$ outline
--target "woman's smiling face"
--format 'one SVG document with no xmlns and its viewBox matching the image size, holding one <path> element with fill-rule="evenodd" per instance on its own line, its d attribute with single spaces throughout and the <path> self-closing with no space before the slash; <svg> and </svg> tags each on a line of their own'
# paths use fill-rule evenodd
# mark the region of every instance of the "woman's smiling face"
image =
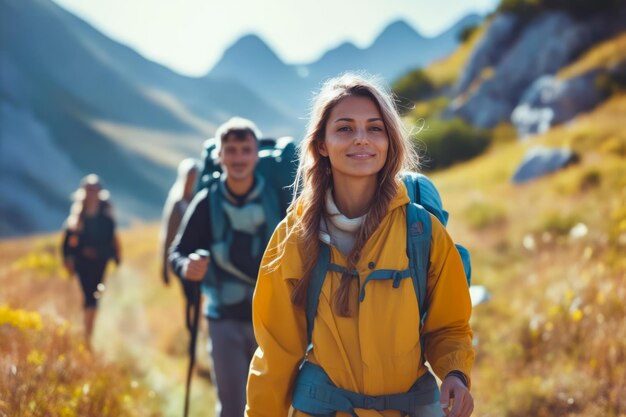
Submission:
<svg viewBox="0 0 626 417">
<path fill-rule="evenodd" d="M 368 97 L 358 96 L 349 96 L 342 99 L 335 105 L 330 114 L 326 124 L 324 140 L 319 144 L 320 154 L 329 158 L 333 177 L 337 180 L 341 180 L 358 177 L 376 177 L 378 173 L 385 165 L 389 143 L 387 131 L 381 113 L 373 100 Z"/>
</svg>

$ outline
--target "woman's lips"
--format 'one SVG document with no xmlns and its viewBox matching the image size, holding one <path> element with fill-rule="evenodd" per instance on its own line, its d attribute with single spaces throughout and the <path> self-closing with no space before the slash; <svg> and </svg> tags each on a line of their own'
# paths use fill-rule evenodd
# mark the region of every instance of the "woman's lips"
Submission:
<svg viewBox="0 0 626 417">
<path fill-rule="evenodd" d="M 346 155 L 351 159 L 366 160 L 372 158 L 376 155 L 372 153 L 351 153 Z"/>
</svg>

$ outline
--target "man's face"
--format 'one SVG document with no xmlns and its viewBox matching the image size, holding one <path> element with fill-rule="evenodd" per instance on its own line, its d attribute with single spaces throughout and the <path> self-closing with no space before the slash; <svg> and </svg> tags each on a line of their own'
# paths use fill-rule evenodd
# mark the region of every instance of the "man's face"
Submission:
<svg viewBox="0 0 626 417">
<path fill-rule="evenodd" d="M 237 181 L 241 181 L 246 180 L 253 176 L 256 164 L 258 160 L 258 153 L 257 142 L 252 134 L 246 134 L 245 139 L 242 140 L 230 133 L 222 145 L 219 153 L 220 163 L 222 169 L 230 179 Z"/>
</svg>

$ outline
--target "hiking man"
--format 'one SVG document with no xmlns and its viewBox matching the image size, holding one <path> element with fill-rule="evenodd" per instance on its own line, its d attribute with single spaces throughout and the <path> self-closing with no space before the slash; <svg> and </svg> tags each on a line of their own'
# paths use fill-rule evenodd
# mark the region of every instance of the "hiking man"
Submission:
<svg viewBox="0 0 626 417">
<path fill-rule="evenodd" d="M 261 260 L 266 246 L 276 226 L 284 216 L 287 203 L 279 201 L 278 194 L 255 168 L 259 159 L 258 150 L 260 133 L 253 122 L 240 118 L 232 118 L 217 129 L 216 136 L 218 151 L 218 159 L 222 172 L 220 177 L 211 181 L 208 186 L 197 193 L 186 212 L 170 251 L 169 259 L 176 274 L 183 280 L 202 282 L 202 290 L 206 298 L 204 313 L 209 323 L 209 351 L 213 361 L 212 375 L 217 390 L 216 417 L 243 417 L 246 400 L 246 382 L 250 361 L 257 347 L 251 320 L 252 311 L 251 302 Z M 209 256 L 197 256 L 201 249 L 209 252 Z"/>
</svg>

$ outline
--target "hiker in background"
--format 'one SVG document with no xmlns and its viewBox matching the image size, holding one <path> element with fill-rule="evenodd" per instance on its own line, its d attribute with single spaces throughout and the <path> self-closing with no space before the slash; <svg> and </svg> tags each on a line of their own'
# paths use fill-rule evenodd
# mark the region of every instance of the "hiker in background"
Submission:
<svg viewBox="0 0 626 417">
<path fill-rule="evenodd" d="M 255 169 L 259 159 L 258 150 L 260 133 L 253 122 L 240 118 L 232 118 L 217 129 L 218 159 L 223 174 L 197 193 L 186 212 L 170 253 L 170 261 L 175 272 L 181 279 L 198 282 L 202 281 L 202 290 L 206 297 L 205 314 L 209 322 L 209 349 L 213 364 L 212 372 L 217 391 L 216 417 L 243 417 L 246 399 L 245 389 L 250 360 L 257 347 L 251 321 L 251 300 L 263 252 L 276 226 L 284 216 L 286 203 L 281 203 L 277 193 Z M 199 256 L 202 249 L 208 252 L 209 256 Z"/>
<path fill-rule="evenodd" d="M 109 192 L 102 188 L 99 177 L 93 173 L 83 178 L 80 186 L 73 196 L 73 203 L 65 225 L 62 250 L 65 268 L 71 276 L 75 274 L 78 276 L 84 299 L 84 327 L 86 343 L 90 346 L 98 301 L 104 290 L 103 280 L 108 260 L 113 259 L 118 266 L 121 260 L 120 245 L 115 230 L 115 223 L 109 198 Z"/>
<path fill-rule="evenodd" d="M 165 285 L 169 285 L 170 281 L 170 267 L 168 259 L 169 251 L 170 246 L 175 237 L 185 212 L 194 195 L 194 190 L 199 170 L 198 161 L 193 158 L 186 158 L 179 163 L 177 171 L 177 177 L 175 182 L 169 192 L 163 209 L 162 220 L 159 239 L 159 252 L 161 255 L 161 275 Z"/>
<path fill-rule="evenodd" d="M 461 259 L 445 229 L 435 217 L 416 205 L 409 205 L 408 191 L 401 178 L 401 171 L 417 167 L 417 159 L 389 93 L 363 77 L 348 74 L 327 81 L 315 99 L 306 135 L 300 147 L 300 163 L 296 179 L 298 196 L 273 235 L 262 262 L 253 301 L 253 324 L 259 346 L 251 363 L 247 391 L 246 416 L 287 416 L 291 405 L 296 410 L 294 415 L 356 415 L 354 408 L 362 409 L 358 415 L 427 417 L 449 415 L 467 417 L 472 413 L 473 401 L 469 388 L 474 355 L 470 325 L 471 302 Z M 417 265 L 408 264 L 407 248 L 409 235 L 430 244 L 430 249 Z M 413 274 L 421 266 L 426 281 L 425 318 L 422 326 Z M 440 398 L 436 382 L 424 363 L 426 359 L 442 382 Z M 421 219 L 407 226 L 409 210 Z"/>
</svg>

